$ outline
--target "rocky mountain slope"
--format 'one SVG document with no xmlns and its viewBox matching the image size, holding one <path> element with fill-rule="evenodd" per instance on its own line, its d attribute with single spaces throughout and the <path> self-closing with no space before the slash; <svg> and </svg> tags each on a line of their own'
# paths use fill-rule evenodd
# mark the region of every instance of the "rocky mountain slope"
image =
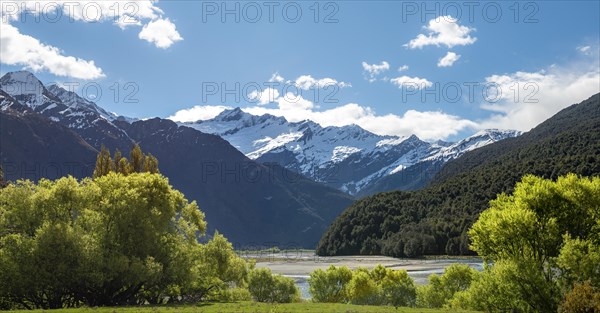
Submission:
<svg viewBox="0 0 600 313">
<path fill-rule="evenodd" d="M 288 122 L 285 118 L 269 115 L 255 116 L 236 108 L 223 112 L 213 119 L 183 124 L 204 132 L 221 136 L 251 159 L 264 163 L 276 163 L 288 169 L 353 195 L 362 195 L 397 189 L 408 190 L 421 188 L 434 176 L 444 163 L 472 150 L 503 139 L 520 135 L 519 131 L 491 130 L 482 131 L 457 143 L 448 143 L 442 142 L 430 143 L 420 140 L 417 136 L 401 137 L 376 135 L 355 125 L 339 127 L 323 127 L 309 120 L 295 123 Z"/>
<path fill-rule="evenodd" d="M 570 173 L 588 176 L 600 176 L 600 93 L 581 103 L 570 106 L 521 136 L 500 141 L 466 153 L 445 165 L 428 187 L 417 191 L 381 193 L 359 200 L 341 214 L 322 237 L 316 251 L 321 255 L 383 254 L 400 257 L 424 254 L 469 254 L 469 242 L 466 233 L 478 216 L 499 193 L 511 193 L 516 182 L 528 173 L 551 179 Z"/>
<path fill-rule="evenodd" d="M 335 189 L 308 179 L 281 167 L 263 165 L 248 158 L 220 137 L 212 135 L 159 118 L 141 121 L 119 118 L 88 101 L 57 86 L 45 86 L 30 72 L 12 72 L 0 78 L 0 126 L 2 131 L 0 145 L 0 163 L 5 169 L 6 177 L 11 180 L 22 178 L 38 179 L 43 177 L 52 178 L 70 174 L 77 177 L 91 176 L 97 152 L 102 144 L 113 151 L 117 148 L 127 154 L 134 143 L 139 143 L 142 149 L 158 157 L 162 173 L 169 178 L 172 185 L 186 194 L 188 199 L 195 200 L 206 214 L 210 235 L 214 229 L 223 233 L 238 247 L 279 245 L 310 248 L 315 246 L 321 234 L 335 217 L 353 201 L 352 197 Z M 78 165 L 82 170 L 68 171 L 70 165 Z M 59 168 L 58 174 L 53 170 L 55 166 Z"/>
</svg>

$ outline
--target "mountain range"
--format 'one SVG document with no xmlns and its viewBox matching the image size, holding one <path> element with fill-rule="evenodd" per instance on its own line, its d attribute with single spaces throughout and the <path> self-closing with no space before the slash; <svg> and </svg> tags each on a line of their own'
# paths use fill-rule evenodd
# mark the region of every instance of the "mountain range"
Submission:
<svg viewBox="0 0 600 313">
<path fill-rule="evenodd" d="M 223 111 L 213 119 L 182 124 L 204 132 L 221 136 L 249 158 L 261 163 L 277 163 L 288 169 L 352 195 L 361 196 L 389 190 L 412 190 L 424 187 L 445 163 L 456 158 L 469 151 L 503 139 L 519 136 L 519 131 L 492 129 L 481 131 L 470 137 L 455 143 L 451 143 L 440 141 L 432 143 L 426 142 L 414 135 L 406 137 L 376 135 L 356 125 L 337 127 L 324 127 L 309 120 L 298 122 L 288 122 L 285 118 L 267 114 L 260 116 L 251 115 L 238 108 Z"/>
<path fill-rule="evenodd" d="M 239 247 L 277 245 L 281 246 L 314 247 L 319 237 L 333 219 L 354 200 L 351 196 L 275 165 L 263 165 L 248 158 L 220 137 L 195 130 L 164 119 L 135 120 L 117 116 L 59 86 L 45 86 L 30 72 L 23 71 L 9 73 L 0 78 L 0 162 L 8 180 L 27 178 L 34 180 L 71 175 L 79 178 L 91 176 L 98 151 L 102 145 L 128 153 L 135 143 L 158 158 L 161 173 L 168 177 L 172 185 L 198 204 L 205 213 L 210 232 L 217 230 L 227 236 L 230 241 Z"/>
<path fill-rule="evenodd" d="M 91 176 L 98 152 L 103 144 L 113 152 L 117 149 L 127 154 L 135 143 L 159 159 L 161 173 L 168 177 L 172 185 L 181 191 L 191 200 L 196 200 L 206 215 L 210 232 L 218 230 L 238 245 L 314 247 L 331 222 L 359 196 L 389 190 L 410 190 L 424 187 L 444 164 L 470 151 L 503 139 L 521 135 L 515 131 L 487 130 L 456 143 L 422 141 L 415 136 L 401 137 L 376 135 L 355 125 L 340 127 L 323 127 L 311 121 L 292 123 L 283 118 L 270 115 L 256 116 L 244 112 L 239 108 L 225 111 L 211 120 L 180 124 L 161 118 L 141 120 L 119 116 L 57 85 L 46 86 L 29 71 L 7 73 L 0 80 L 0 162 L 9 180 L 24 178 L 35 180 L 70 175 L 80 178 Z"/>
<path fill-rule="evenodd" d="M 501 193 L 511 194 L 516 183 L 526 174 L 531 174 L 549 179 L 555 179 L 559 176 L 573 173 L 585 176 L 600 176 L 600 94 L 596 94 L 583 102 L 570 106 L 519 137 L 506 139 L 466 153 L 460 157 L 448 162 L 426 187 L 417 191 L 397 191 L 377 194 L 357 201 L 336 219 L 321 239 L 317 249 L 319 255 L 383 254 L 398 257 L 412 257 L 424 254 L 444 254 L 453 255 L 470 253 L 467 231 L 494 198 Z"/>
</svg>

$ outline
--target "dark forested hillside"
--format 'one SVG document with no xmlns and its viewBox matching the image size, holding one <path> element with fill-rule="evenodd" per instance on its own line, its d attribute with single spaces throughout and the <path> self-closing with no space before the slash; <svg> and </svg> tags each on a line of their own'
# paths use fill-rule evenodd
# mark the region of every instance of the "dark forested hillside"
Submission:
<svg viewBox="0 0 600 313">
<path fill-rule="evenodd" d="M 599 175 L 600 171 L 600 95 L 596 94 L 584 102 L 565 109 L 524 135 L 495 143 L 468 153 L 446 165 L 427 188 L 411 192 L 391 192 L 379 194 L 359 200 L 338 217 L 322 237 L 317 249 L 319 255 L 370 254 L 383 254 L 395 256 L 415 256 L 423 254 L 469 254 L 466 232 L 481 212 L 496 195 L 503 192 L 511 192 L 516 182 L 526 173 L 554 179 L 567 173 L 575 173 L 587 176 Z"/>
</svg>

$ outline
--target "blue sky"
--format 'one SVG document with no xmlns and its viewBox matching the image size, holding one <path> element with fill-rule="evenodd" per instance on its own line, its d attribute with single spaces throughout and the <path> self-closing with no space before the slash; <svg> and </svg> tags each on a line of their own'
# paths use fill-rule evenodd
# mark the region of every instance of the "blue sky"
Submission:
<svg viewBox="0 0 600 313">
<path fill-rule="evenodd" d="M 3 1 L 2 8 L 0 74 L 19 69 L 32 69 L 43 82 L 78 83 L 77 92 L 96 101 L 107 110 L 131 117 L 168 117 L 182 121 L 210 118 L 226 107 L 241 107 L 251 113 L 281 115 L 293 121 L 310 118 L 324 125 L 357 124 L 375 133 L 406 136 L 413 133 L 426 140 L 456 140 L 483 128 L 506 128 L 528 130 L 566 106 L 585 99 L 600 91 L 599 49 L 600 7 L 597 1 L 485 2 L 471 8 L 464 2 L 344 1 L 334 2 L 282 2 L 269 13 L 270 2 L 200 1 L 138 1 L 126 8 L 131 1 L 98 1 L 99 5 L 88 5 L 86 18 L 81 17 L 85 1 L 75 8 L 54 7 L 43 1 L 28 14 L 23 13 L 20 1 Z M 239 102 L 230 93 L 223 102 L 223 88 L 234 89 L 237 82 Z M 135 14 L 119 27 L 114 20 L 134 10 Z M 240 8 L 222 20 L 223 5 L 230 9 Z M 96 7 L 103 8 L 100 20 L 94 21 Z M 263 101 L 247 96 L 260 86 L 253 95 L 263 95 Z M 474 83 L 474 98 L 469 100 L 469 85 Z M 279 77 L 279 85 L 268 85 L 273 77 Z M 484 83 L 490 93 L 485 99 L 482 94 Z M 218 92 L 208 92 L 211 86 L 219 86 Z M 256 18 L 256 7 L 260 7 L 262 15 Z M 299 7 L 302 16 L 294 14 Z"/>
</svg>

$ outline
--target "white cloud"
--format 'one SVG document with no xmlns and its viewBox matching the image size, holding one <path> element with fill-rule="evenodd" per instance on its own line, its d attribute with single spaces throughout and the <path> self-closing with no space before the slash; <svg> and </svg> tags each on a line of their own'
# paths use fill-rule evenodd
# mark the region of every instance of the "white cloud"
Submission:
<svg viewBox="0 0 600 313">
<path fill-rule="evenodd" d="M 158 19 L 150 22 L 144 26 L 142 30 L 139 34 L 139 38 L 147 41 L 151 43 L 155 44 L 156 47 L 164 49 L 168 48 L 176 42 L 183 40 L 183 39 L 177 31 L 175 25 L 168 19 Z"/>
<path fill-rule="evenodd" d="M 448 52 L 443 58 L 439 59 L 437 66 L 440 67 L 451 67 L 456 61 L 460 59 L 461 55 L 459 55 L 453 52 Z"/>
<path fill-rule="evenodd" d="M 414 110 L 410 110 L 401 115 L 390 114 L 379 115 L 371 108 L 352 103 L 321 111 L 317 111 L 310 101 L 300 98 L 295 101 L 286 102 L 281 96 L 278 108 L 269 108 L 262 106 L 255 106 L 241 109 L 246 112 L 255 115 L 269 114 L 284 117 L 291 122 L 298 122 L 308 119 L 316 122 L 325 127 L 330 126 L 342 126 L 356 124 L 367 130 L 377 134 L 384 135 L 409 136 L 414 134 L 424 140 L 434 140 L 445 139 L 467 129 L 477 129 L 477 124 L 469 120 L 437 111 L 430 111 L 422 112 Z M 208 106 L 204 107 L 195 107 L 189 110 L 181 110 L 169 119 L 177 121 L 194 121 L 212 118 L 227 108 L 220 106 Z M 210 116 L 205 112 L 211 112 Z"/>
<path fill-rule="evenodd" d="M 390 80 L 391 83 L 399 87 L 399 88 L 408 87 L 413 87 L 417 89 L 423 89 L 429 87 L 430 87 L 434 84 L 432 82 L 424 78 L 404 76 L 399 76 L 401 77 L 394 78 Z"/>
<path fill-rule="evenodd" d="M 277 72 L 275 72 L 269 80 L 269 82 L 277 82 L 279 83 L 284 82 L 285 79 Z"/>
<path fill-rule="evenodd" d="M 526 72 L 522 71 L 501 75 L 493 75 L 486 78 L 487 82 L 498 84 L 498 88 L 501 92 L 497 99 L 493 87 L 487 103 L 482 105 L 483 109 L 494 112 L 492 116 L 480 123 L 480 128 L 496 128 L 515 129 L 523 131 L 529 130 L 568 106 L 582 101 L 599 92 L 600 92 L 600 71 L 596 60 L 593 65 L 579 63 L 564 67 L 553 65 L 549 69 L 536 72 Z"/>
<path fill-rule="evenodd" d="M 363 69 L 367 79 L 370 83 L 376 81 L 376 76 L 377 76 L 382 73 L 387 71 L 390 67 L 389 63 L 385 61 L 383 61 L 379 64 L 369 64 L 363 61 L 362 64 Z"/>
<path fill-rule="evenodd" d="M 256 101 L 261 105 L 265 105 L 269 103 L 275 102 L 278 97 L 279 99 L 279 92 L 277 89 L 269 88 L 264 89 L 266 90 L 261 91 L 255 90 L 251 92 L 247 97 L 251 100 Z"/>
<path fill-rule="evenodd" d="M 1 56 L 0 63 L 8 65 L 19 66 L 23 66 L 36 72 L 46 70 L 55 75 L 60 76 L 66 76 L 81 79 L 94 79 L 101 78 L 105 76 L 101 68 L 97 67 L 94 62 L 85 60 L 71 56 L 65 56 L 62 51 L 56 47 L 42 43 L 37 39 L 27 35 L 21 34 L 17 28 L 9 24 L 0 22 L 0 54 Z"/>
<path fill-rule="evenodd" d="M 174 115 L 167 118 L 177 122 L 195 122 L 201 120 L 206 120 L 211 119 L 215 117 L 225 110 L 231 109 L 231 107 L 223 106 L 194 106 L 194 107 L 177 111 Z"/>
<path fill-rule="evenodd" d="M 435 140 L 444 139 L 457 134 L 463 130 L 478 127 L 474 122 L 441 112 L 421 112 L 414 110 L 410 110 L 401 115 L 390 114 L 384 115 L 377 115 L 373 109 L 361 106 L 355 103 L 351 103 L 323 111 L 293 109 L 289 110 L 281 108 L 272 109 L 261 107 L 244 108 L 243 110 L 251 114 L 260 115 L 268 113 L 277 116 L 282 116 L 293 123 L 308 119 L 316 122 L 323 126 L 342 126 L 356 124 L 369 131 L 381 135 L 409 136 L 413 134 L 424 140 Z"/>
<path fill-rule="evenodd" d="M 104 22 L 111 21 L 122 29 L 132 26 L 140 26 L 147 22 L 139 36 L 140 38 L 153 42 L 157 47 L 164 48 L 182 39 L 175 29 L 175 25 L 168 20 L 162 18 L 164 12 L 155 4 L 159 1 L 153 0 L 81 1 L 63 0 L 54 0 L 50 1 L 38 0 L 36 1 L 5 1 L 0 7 L 0 14 L 2 30 L 2 50 L 3 54 L 0 63 L 10 65 L 22 65 L 35 71 L 47 70 L 51 73 L 60 76 L 68 76 L 81 79 L 90 79 L 104 77 L 102 70 L 96 67 L 93 61 L 87 61 L 74 57 L 64 56 L 62 51 L 58 48 L 45 44 L 30 36 L 22 35 L 10 23 L 19 20 L 24 14 L 38 16 L 43 15 L 46 22 L 55 17 L 81 22 Z M 18 43 L 26 42 L 32 46 L 18 46 Z M 14 55 L 14 51 L 19 51 L 19 55 Z"/>
<path fill-rule="evenodd" d="M 314 108 L 314 104 L 310 101 L 303 98 L 299 95 L 295 95 L 289 92 L 275 100 L 278 104 L 278 105 L 281 110 L 292 111 L 298 111 L 309 110 Z"/>
<path fill-rule="evenodd" d="M 399 67 L 398 70 L 400 72 L 406 71 L 410 68 L 409 67 L 408 65 L 403 65 Z"/>
<path fill-rule="evenodd" d="M 582 53 L 586 55 L 590 55 L 591 53 L 591 48 L 593 47 L 589 46 L 579 46 L 581 47 L 577 47 L 577 50 Z"/>
<path fill-rule="evenodd" d="M 459 25 L 458 20 L 450 16 L 440 16 L 440 17 L 430 20 L 428 25 L 423 28 L 428 31 L 428 35 L 420 34 L 415 38 L 409 41 L 405 46 L 411 49 L 422 48 L 425 46 L 432 45 L 439 46 L 444 45 L 450 48 L 461 45 L 462 46 L 473 44 L 478 39 L 469 35 L 469 34 L 476 29 Z"/>
<path fill-rule="evenodd" d="M 308 90 L 312 88 L 324 88 L 329 86 L 336 85 L 341 88 L 347 87 L 351 87 L 351 84 L 344 82 L 338 82 L 337 80 L 330 78 L 315 79 L 310 75 L 302 75 L 296 79 L 295 83 L 296 87 L 301 89 Z"/>
</svg>

